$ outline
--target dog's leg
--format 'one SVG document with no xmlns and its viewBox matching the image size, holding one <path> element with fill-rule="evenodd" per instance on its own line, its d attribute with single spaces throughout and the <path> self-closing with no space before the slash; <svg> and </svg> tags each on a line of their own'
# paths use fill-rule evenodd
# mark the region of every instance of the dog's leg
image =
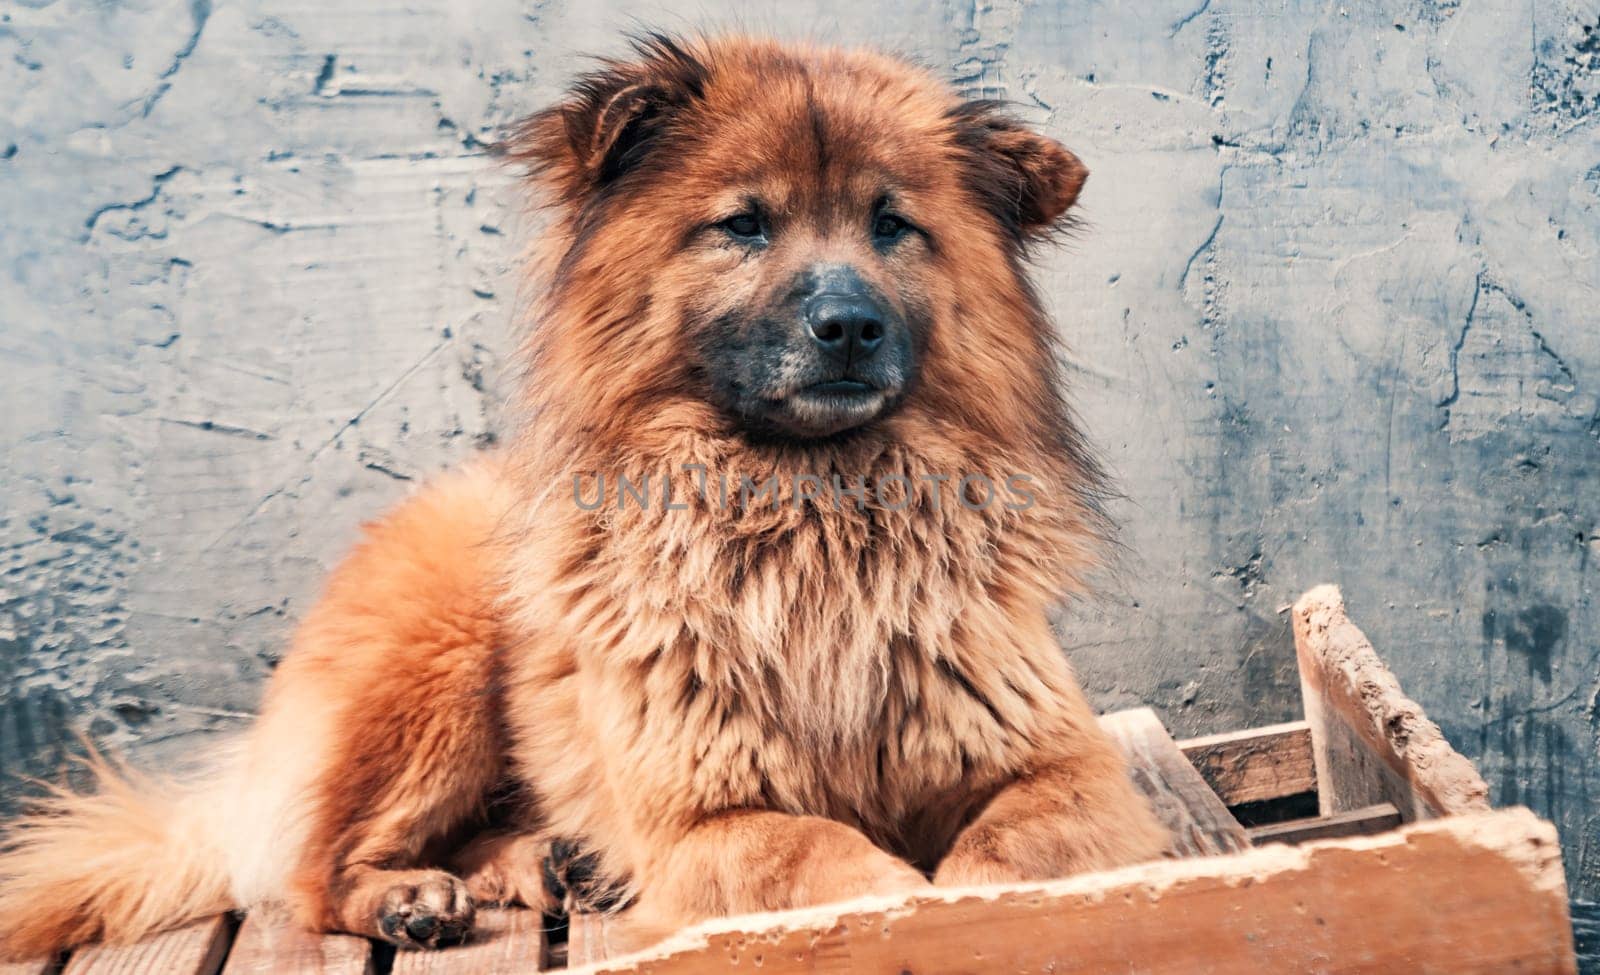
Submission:
<svg viewBox="0 0 1600 975">
<path fill-rule="evenodd" d="M 452 858 L 452 866 L 465 883 L 468 891 L 476 904 L 518 905 L 547 912 L 561 907 L 561 892 L 551 891 L 548 876 L 552 854 L 552 842 L 536 833 L 488 833 L 476 837 Z"/>
<path fill-rule="evenodd" d="M 633 914 L 663 932 L 704 918 L 746 912 L 784 909 L 877 894 L 897 894 L 929 887 L 926 878 L 913 867 L 874 845 L 867 837 L 847 825 L 823 818 L 753 810 L 737 810 L 710 816 L 668 845 L 642 871 L 645 886 Z"/>
<path fill-rule="evenodd" d="M 462 938 L 474 917 L 473 902 L 463 881 L 439 869 L 427 869 L 427 847 L 482 814 L 484 800 L 499 777 L 498 739 L 491 708 L 459 699 L 443 681 L 419 695 L 418 682 L 384 679 L 369 687 L 358 716 L 348 716 L 337 731 L 342 745 L 317 783 L 308 838 L 291 883 L 291 905 L 307 925 L 384 938 L 406 947 L 431 947 Z"/>
<path fill-rule="evenodd" d="M 1044 880 L 1089 870 L 1110 868 L 1157 858 L 1169 839 L 1144 799 L 1131 784 L 1122 759 L 1114 745 L 1096 730 L 1077 742 L 1077 751 L 1002 787 L 973 822 L 961 832 L 935 872 L 934 882 L 941 886 Z"/>
<path fill-rule="evenodd" d="M 502 742 L 494 703 L 483 694 L 493 678 L 483 671 L 490 647 L 463 643 L 451 650 L 435 646 L 414 650 L 414 671 L 376 670 L 334 723 L 332 737 L 337 744 L 313 786 L 308 837 L 291 882 L 292 906 L 308 925 L 384 938 L 407 947 L 432 947 L 461 937 L 472 926 L 473 905 L 463 881 L 430 865 L 427 852 L 454 831 L 484 815 L 485 800 L 502 775 Z"/>
<path fill-rule="evenodd" d="M 333 575 L 323 598 L 301 626 L 294 650 L 281 664 L 266 706 L 278 724 L 292 725 L 311 710 L 320 710 L 327 750 L 316 757 L 285 748 L 278 762 L 318 761 L 303 799 L 305 839 L 287 885 L 291 909 L 308 926 L 384 938 L 404 946 L 430 947 L 463 936 L 473 922 L 473 901 L 461 880 L 429 863 L 429 851 L 452 832 L 482 817 L 487 798 L 502 776 L 504 753 L 495 651 L 502 641 L 496 595 L 500 564 L 492 540 L 505 499 L 491 468 L 478 467 L 435 483 L 368 528 L 366 539 Z"/>
<path fill-rule="evenodd" d="M 461 880 L 439 869 L 426 869 L 428 847 L 483 813 L 484 800 L 500 776 L 499 739 L 491 706 L 470 699 L 468 674 L 454 674 L 462 686 L 449 679 L 381 678 L 365 691 L 366 697 L 335 727 L 340 746 L 316 783 L 307 840 L 291 883 L 292 905 L 307 925 L 384 938 L 403 946 L 430 947 L 458 939 L 472 926 L 473 902 Z"/>
</svg>

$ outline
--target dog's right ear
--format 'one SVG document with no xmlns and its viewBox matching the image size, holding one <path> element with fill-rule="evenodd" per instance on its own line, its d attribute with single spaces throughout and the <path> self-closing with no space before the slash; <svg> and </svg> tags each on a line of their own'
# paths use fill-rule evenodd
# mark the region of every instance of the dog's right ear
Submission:
<svg viewBox="0 0 1600 975">
<path fill-rule="evenodd" d="M 521 164 L 561 202 L 578 208 L 642 162 L 670 124 L 676 112 L 703 94 L 707 73 L 706 65 L 684 44 L 665 35 L 653 34 L 634 39 L 636 61 L 606 60 L 601 69 L 580 77 L 561 102 L 524 120 L 500 147 L 503 155 Z"/>
<path fill-rule="evenodd" d="M 1045 237 L 1066 222 L 1066 214 L 1075 203 L 1089 173 L 1078 157 L 1054 140 L 1032 130 L 1005 113 L 1003 102 L 976 100 L 959 105 L 950 112 L 958 143 L 963 150 L 971 186 L 1016 242 Z"/>
</svg>

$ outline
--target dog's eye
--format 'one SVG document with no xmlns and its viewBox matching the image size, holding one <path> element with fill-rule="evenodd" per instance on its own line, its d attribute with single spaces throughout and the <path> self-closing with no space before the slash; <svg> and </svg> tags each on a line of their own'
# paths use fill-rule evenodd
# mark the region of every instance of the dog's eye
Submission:
<svg viewBox="0 0 1600 975">
<path fill-rule="evenodd" d="M 874 221 L 873 232 L 874 236 L 881 241 L 890 242 L 896 240 L 902 236 L 910 229 L 910 225 L 903 219 L 892 214 L 885 213 L 877 216 Z"/>
<path fill-rule="evenodd" d="M 747 241 L 756 240 L 763 236 L 763 230 L 759 217 L 751 213 L 742 213 L 722 221 L 721 226 L 725 231 L 736 238 Z"/>
</svg>

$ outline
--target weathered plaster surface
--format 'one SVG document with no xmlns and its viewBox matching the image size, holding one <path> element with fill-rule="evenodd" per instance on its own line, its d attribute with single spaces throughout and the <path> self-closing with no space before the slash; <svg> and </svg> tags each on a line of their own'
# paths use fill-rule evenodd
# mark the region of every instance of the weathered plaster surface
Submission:
<svg viewBox="0 0 1600 975">
<path fill-rule="evenodd" d="M 310 4 L 193 0 L 15 0 L 0 9 L 0 771 L 48 773 L 77 729 L 161 763 L 248 716 L 289 629 L 358 525 L 423 477 L 492 440 L 517 292 L 516 253 L 533 229 L 519 214 L 517 190 L 481 151 L 500 125 L 548 100 L 586 52 L 612 50 L 619 27 L 726 24 L 906 49 L 980 93 L 1004 97 L 1080 152 L 1092 169 L 1078 238 L 1042 262 L 1041 278 L 1069 342 L 1077 400 L 1123 484 L 1129 558 L 1103 600 L 1075 608 L 1062 631 L 1087 682 L 1106 706 L 1153 703 L 1181 733 L 1286 719 L 1298 709 L 1284 604 L 1313 583 L 1333 580 L 1406 688 L 1480 766 L 1499 804 L 1526 803 L 1559 824 L 1574 890 L 1600 896 L 1600 485 L 1600 11 L 1591 0 L 1329 3 L 1240 0 L 965 2 L 918 4 L 704 2 L 681 9 L 612 3 L 348 0 Z"/>
</svg>

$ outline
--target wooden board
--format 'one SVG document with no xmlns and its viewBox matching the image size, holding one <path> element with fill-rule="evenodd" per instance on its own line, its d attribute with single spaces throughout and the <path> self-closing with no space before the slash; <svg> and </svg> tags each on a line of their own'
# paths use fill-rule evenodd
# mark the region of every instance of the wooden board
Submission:
<svg viewBox="0 0 1600 975">
<path fill-rule="evenodd" d="M 1245 850 L 1251 845 L 1248 835 L 1178 747 L 1152 709 L 1142 708 L 1112 713 L 1101 718 L 1101 726 L 1113 737 L 1128 758 L 1131 778 L 1150 801 L 1160 819 L 1173 834 L 1172 853 L 1177 856 L 1201 856 Z"/>
<path fill-rule="evenodd" d="M 1200 773 L 1210 788 L 1229 806 L 1272 800 L 1315 791 L 1316 783 L 1310 727 L 1304 720 L 1188 739 L 1178 743 L 1181 750 Z"/>
<path fill-rule="evenodd" d="M 576 914 L 568 916 L 567 964 L 570 969 L 605 960 L 611 953 L 604 946 L 604 916 L 592 914 Z"/>
<path fill-rule="evenodd" d="M 155 972 L 164 975 L 214 975 L 228 950 L 234 927 L 232 916 L 217 915 L 146 939 L 136 944 L 127 946 L 95 945 L 80 949 L 71 956 L 63 970 L 63 975 L 150 975 Z"/>
<path fill-rule="evenodd" d="M 349 935 L 321 934 L 308 931 L 288 918 L 261 911 L 249 914 L 242 924 L 227 959 L 223 975 L 368 975 L 372 970 L 372 946 L 366 939 Z"/>
<path fill-rule="evenodd" d="M 1385 801 L 1394 804 L 1406 821 L 1489 809 L 1486 786 L 1470 762 L 1454 750 L 1418 704 L 1406 697 L 1363 633 L 1348 618 L 1338 588 L 1325 585 L 1309 591 L 1294 604 L 1292 618 L 1306 717 L 1311 729 L 1320 808 L 1324 814 L 1349 811 Z"/>
<path fill-rule="evenodd" d="M 1063 975 L 1124 971 L 1164 975 L 1279 972 L 1357 973 L 1395 972 L 1467 975 L 1507 972 L 1568 975 L 1576 970 L 1555 829 L 1524 809 L 1447 817 L 1376 836 L 1291 846 L 1274 845 L 1227 857 L 1166 861 L 1044 884 L 945 891 L 902 899 L 871 899 L 813 909 L 730 919 L 683 932 L 649 951 L 603 963 L 586 971 L 672 975 L 758 968 L 766 975 L 1047 971 Z"/>
<path fill-rule="evenodd" d="M 1402 822 L 1399 812 L 1391 803 L 1383 803 L 1357 810 L 1322 816 L 1292 820 L 1249 828 L 1248 833 L 1255 846 L 1273 842 L 1300 843 L 1315 840 L 1374 834 L 1398 827 Z"/>
<path fill-rule="evenodd" d="M 542 915 L 535 911 L 516 909 L 486 909 L 478 912 L 472 935 L 466 944 L 436 951 L 400 950 L 395 955 L 393 975 L 520 975 L 539 970 L 546 956 Z"/>
<path fill-rule="evenodd" d="M 620 923 L 603 914 L 582 913 L 569 916 L 569 929 L 567 953 L 567 966 L 574 968 L 601 961 L 620 953 L 611 947 L 609 933 Z"/>
</svg>

